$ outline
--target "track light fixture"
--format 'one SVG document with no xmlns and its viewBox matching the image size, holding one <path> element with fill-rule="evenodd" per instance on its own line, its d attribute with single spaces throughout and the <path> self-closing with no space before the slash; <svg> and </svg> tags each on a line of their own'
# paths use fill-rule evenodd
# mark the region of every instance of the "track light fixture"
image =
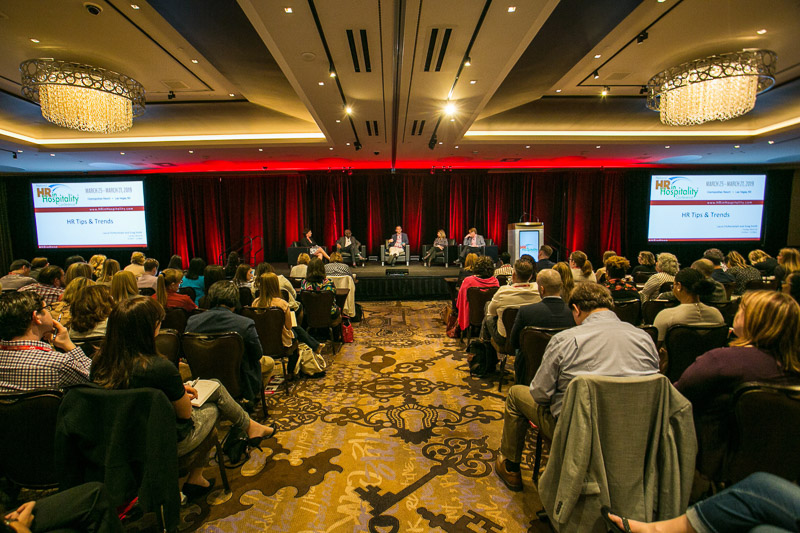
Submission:
<svg viewBox="0 0 800 533">
<path fill-rule="evenodd" d="M 329 77 L 334 78 L 337 76 L 335 70 L 331 64 L 329 67 Z"/>
<path fill-rule="evenodd" d="M 354 142 L 354 147 L 356 151 L 358 151 L 362 149 L 362 144 L 358 140 Z"/>
<path fill-rule="evenodd" d="M 641 95 L 646 94 L 648 90 L 647 87 L 648 86 L 642 86 L 640 89 L 639 94 Z"/>
<path fill-rule="evenodd" d="M 18 158 L 18 154 L 12 150 L 0 149 L 1 150 L 9 153 L 12 155 L 12 159 L 16 159 Z"/>
<path fill-rule="evenodd" d="M 600 77 L 599 72 L 598 70 L 595 70 L 592 75 L 594 79 L 598 79 Z"/>
<path fill-rule="evenodd" d="M 437 143 L 437 138 L 434 134 L 434 136 L 432 136 L 428 144 L 429 149 L 433 150 L 435 147 Z"/>
<path fill-rule="evenodd" d="M 453 102 L 449 102 L 444 106 L 444 111 L 447 116 L 451 116 L 455 114 L 456 112 L 456 106 Z"/>
<path fill-rule="evenodd" d="M 643 30 L 637 37 L 637 44 L 641 44 L 648 38 L 648 34 L 646 30 Z"/>
<path fill-rule="evenodd" d="M 168 93 L 168 100 L 171 100 L 176 98 L 175 92 L 170 90 Z"/>
<path fill-rule="evenodd" d="M 611 88 L 608 86 L 604 86 L 601 92 L 602 97 L 607 95 L 611 92 Z"/>
<path fill-rule="evenodd" d="M 468 67 L 471 66 L 471 60 L 468 56 L 464 62 L 464 66 Z"/>
</svg>

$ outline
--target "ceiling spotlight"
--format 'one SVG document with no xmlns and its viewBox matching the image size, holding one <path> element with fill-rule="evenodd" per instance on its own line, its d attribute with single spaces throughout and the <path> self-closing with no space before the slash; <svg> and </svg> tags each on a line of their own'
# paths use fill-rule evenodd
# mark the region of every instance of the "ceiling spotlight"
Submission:
<svg viewBox="0 0 800 533">
<path fill-rule="evenodd" d="M 321 81 L 319 82 L 318 83 L 319 86 L 323 86 L 325 85 L 324 82 Z"/>
<path fill-rule="evenodd" d="M 235 94 L 233 93 L 229 93 L 229 97 L 235 97 Z"/>
<path fill-rule="evenodd" d="M 601 58 L 601 54 L 598 54 L 594 55 L 594 58 L 597 59 Z"/>
<path fill-rule="evenodd" d="M 30 40 L 31 42 L 36 44 L 40 43 L 40 40 L 35 38 L 30 38 Z"/>
<path fill-rule="evenodd" d="M 470 80 L 470 82 L 469 83 L 473 85 L 477 83 L 477 80 Z"/>
<path fill-rule="evenodd" d="M 640 33 L 637 37 L 637 44 L 641 44 L 648 38 L 648 34 L 646 30 Z"/>
<path fill-rule="evenodd" d="M 50 153 L 51 158 L 52 157 L 55 157 L 55 153 Z"/>
<path fill-rule="evenodd" d="M 445 114 L 449 116 L 454 115 L 456 112 L 456 106 L 453 102 L 449 102 L 445 105 L 444 110 Z"/>
<path fill-rule="evenodd" d="M 775 143 L 775 141 L 773 140 L 769 140 L 768 143 L 769 144 L 771 145 Z"/>
<path fill-rule="evenodd" d="M 526 149 L 530 149 L 530 145 L 526 145 L 525 147 Z"/>
<path fill-rule="evenodd" d="M 604 86 L 601 92 L 602 97 L 603 96 L 606 96 L 611 90 L 609 86 Z"/>
<path fill-rule="evenodd" d="M 516 10 L 516 6 L 509 6 L 508 9 L 508 13 L 514 13 Z"/>
<path fill-rule="evenodd" d="M 333 147 L 329 147 L 329 150 L 333 151 L 331 150 L 335 149 Z"/>
<path fill-rule="evenodd" d="M 259 148 L 258 150 L 259 152 L 263 152 L 263 148 Z"/>
<path fill-rule="evenodd" d="M 23 150 L 19 149 L 21 150 L 17 150 L 18 153 L 23 153 Z"/>
<path fill-rule="evenodd" d="M 355 150 L 358 151 L 362 149 L 362 143 L 361 145 L 360 141 L 355 141 L 354 146 Z"/>
<path fill-rule="evenodd" d="M 284 9 L 285 13 L 289 14 L 293 13 L 293 9 L 290 7 L 285 7 Z"/>
<path fill-rule="evenodd" d="M 345 109 L 345 113 L 348 115 L 352 114 L 352 110 L 353 111 L 351 106 L 346 106 Z"/>
<path fill-rule="evenodd" d="M 189 154 L 193 154 L 194 152 L 193 150 L 189 150 L 188 152 Z"/>
<path fill-rule="evenodd" d="M 136 4 L 130 4 L 130 7 L 135 10 L 139 10 L 140 8 L 140 6 Z"/>
<path fill-rule="evenodd" d="M 760 35 L 762 35 L 766 33 L 768 31 L 765 29 L 761 29 L 756 32 L 756 33 Z"/>
<path fill-rule="evenodd" d="M 125 155 L 125 152 L 120 152 L 120 155 Z"/>
<path fill-rule="evenodd" d="M 459 146 L 457 145 L 453 148 L 458 149 L 459 149 Z"/>
<path fill-rule="evenodd" d="M 167 96 L 168 100 L 171 100 L 176 98 L 174 91 L 169 91 Z"/>
<path fill-rule="evenodd" d="M 336 123 L 341 123 L 341 120 L 340 119 L 336 119 Z"/>
<path fill-rule="evenodd" d="M 592 74 L 592 75 L 594 79 L 598 79 L 600 76 L 598 70 L 595 70 Z"/>
<path fill-rule="evenodd" d="M 735 150 L 736 149 L 739 149 L 740 147 L 740 145 L 734 145 Z"/>
<path fill-rule="evenodd" d="M 601 145 L 596 145 L 596 149 L 602 148 L 601 147 Z"/>
<path fill-rule="evenodd" d="M 336 77 L 336 73 L 334 69 L 331 67 L 329 70 L 329 77 L 334 78 Z"/>
<path fill-rule="evenodd" d="M 440 141 L 440 142 L 437 143 L 440 145 L 442 145 L 444 143 Z"/>
<path fill-rule="evenodd" d="M 562 92 L 562 89 L 556 89 L 556 91 L 554 92 L 558 93 Z"/>
<path fill-rule="evenodd" d="M 193 64 L 197 64 L 200 62 L 196 59 L 192 59 L 191 61 Z"/>
<path fill-rule="evenodd" d="M 464 62 L 464 66 L 468 66 L 467 67 L 471 66 L 471 60 L 468 56 Z"/>
<path fill-rule="evenodd" d="M 348 142 L 347 141 L 346 146 L 350 146 L 350 143 Z"/>
<path fill-rule="evenodd" d="M 664 145 L 666 146 L 663 148 L 668 149 L 670 148 L 670 145 Z"/>
</svg>

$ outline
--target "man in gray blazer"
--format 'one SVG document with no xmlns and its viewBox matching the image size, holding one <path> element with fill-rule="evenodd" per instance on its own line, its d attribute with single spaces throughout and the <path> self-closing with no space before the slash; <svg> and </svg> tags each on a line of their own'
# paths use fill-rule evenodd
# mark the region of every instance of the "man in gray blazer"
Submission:
<svg viewBox="0 0 800 533">
<path fill-rule="evenodd" d="M 483 236 L 477 234 L 477 229 L 473 227 L 469 229 L 468 233 L 463 240 L 463 248 L 461 253 L 459 256 L 459 261 L 462 265 L 466 258 L 469 253 L 475 253 L 482 254 L 482 249 L 486 244 Z"/>
<path fill-rule="evenodd" d="M 365 259 L 360 252 L 361 243 L 354 237 L 353 237 L 350 229 L 344 229 L 344 235 L 337 239 L 335 244 L 336 248 L 339 252 L 349 253 L 351 256 L 353 268 L 357 266 L 357 261 L 362 261 L 362 265 Z"/>
</svg>

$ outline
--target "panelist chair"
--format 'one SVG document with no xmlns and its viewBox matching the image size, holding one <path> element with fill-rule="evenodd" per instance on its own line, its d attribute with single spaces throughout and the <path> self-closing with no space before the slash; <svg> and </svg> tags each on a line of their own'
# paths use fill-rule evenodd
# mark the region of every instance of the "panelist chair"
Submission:
<svg viewBox="0 0 800 533">
<path fill-rule="evenodd" d="M 397 262 L 405 262 L 405 266 L 409 266 L 410 262 L 410 245 L 404 245 L 404 252 L 397 256 Z M 381 266 L 385 266 L 386 261 L 390 260 L 390 257 L 388 253 L 388 248 L 385 243 L 380 245 L 380 250 Z"/>
<path fill-rule="evenodd" d="M 343 247 L 339 252 L 342 256 L 343 261 L 348 264 L 354 264 L 354 259 L 349 250 L 345 251 Z M 362 266 L 366 261 L 368 256 L 367 253 L 367 246 L 362 244 L 359 248 L 359 253 L 364 259 L 362 262 Z"/>
<path fill-rule="evenodd" d="M 300 254 L 303 253 L 309 254 L 311 248 L 301 246 L 299 241 L 294 241 L 287 251 L 288 266 L 291 268 L 297 264 L 297 260 Z M 328 253 L 327 247 L 323 246 L 319 246 L 327 253 Z"/>
<path fill-rule="evenodd" d="M 458 258 L 458 248 L 454 239 L 448 239 L 448 244 L 442 251 L 442 255 L 438 255 L 432 260 L 431 264 L 443 264 L 446 268 L 454 261 Z M 434 245 L 422 245 L 420 260 L 425 257 L 427 253 Z"/>
</svg>

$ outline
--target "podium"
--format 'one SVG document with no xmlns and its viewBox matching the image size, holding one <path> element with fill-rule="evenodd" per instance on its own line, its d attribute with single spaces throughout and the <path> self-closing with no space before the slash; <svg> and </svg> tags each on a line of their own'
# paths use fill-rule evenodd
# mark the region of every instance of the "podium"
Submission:
<svg viewBox="0 0 800 533">
<path fill-rule="evenodd" d="M 538 260 L 538 253 L 540 248 L 544 243 L 544 224 L 540 222 L 525 222 L 523 223 L 512 223 L 507 225 L 508 242 L 508 251 L 511 256 L 512 264 L 522 255 L 527 254 L 531 255 L 534 259 Z"/>
</svg>

